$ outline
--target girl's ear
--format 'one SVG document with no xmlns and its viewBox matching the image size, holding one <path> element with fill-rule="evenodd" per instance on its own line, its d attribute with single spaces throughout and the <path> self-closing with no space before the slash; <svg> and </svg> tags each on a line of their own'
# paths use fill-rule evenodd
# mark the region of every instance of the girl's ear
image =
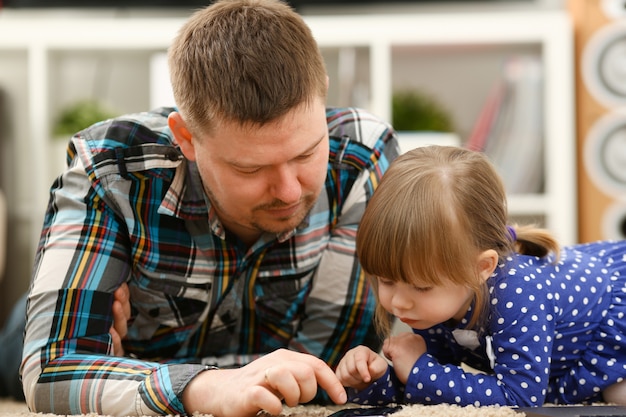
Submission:
<svg viewBox="0 0 626 417">
<path fill-rule="evenodd" d="M 173 135 L 183 154 L 188 160 L 193 161 L 195 160 L 195 150 L 192 136 L 186 126 L 186 124 L 179 112 L 171 112 L 168 117 L 168 125 Z"/>
<path fill-rule="evenodd" d="M 481 278 L 485 281 L 492 275 L 498 263 L 498 255 L 496 251 L 492 249 L 488 249 L 480 254 L 478 260 L 478 267 Z"/>
</svg>

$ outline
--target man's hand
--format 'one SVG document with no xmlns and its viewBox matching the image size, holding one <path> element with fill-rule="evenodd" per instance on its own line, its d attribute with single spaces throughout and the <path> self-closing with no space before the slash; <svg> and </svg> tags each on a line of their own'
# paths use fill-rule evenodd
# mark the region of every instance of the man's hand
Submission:
<svg viewBox="0 0 626 417">
<path fill-rule="evenodd" d="M 336 370 L 336 374 L 343 386 L 350 387 L 360 390 L 364 389 L 374 381 L 383 376 L 388 368 L 388 364 L 386 360 L 378 354 L 367 347 L 363 346 L 357 346 L 346 353 L 340 362 Z"/>
<path fill-rule="evenodd" d="M 131 313 L 130 302 L 130 293 L 127 283 L 123 283 L 114 293 L 114 301 L 112 306 L 112 310 L 114 322 L 109 332 L 113 341 L 114 355 L 117 356 L 124 356 L 124 350 L 122 344 L 122 340 L 127 334 L 127 323 L 130 318 Z"/>
<path fill-rule="evenodd" d="M 255 416 L 261 409 L 276 416 L 282 412 L 282 399 L 290 407 L 313 400 L 319 386 L 324 389 L 335 403 L 342 404 L 347 400 L 345 390 L 333 372 L 326 363 L 312 355 L 279 349 L 239 369 L 211 370 L 203 372 L 191 380 L 183 392 L 183 403 L 189 416 L 196 412 L 215 415 L 217 417 L 240 417 Z"/>
<path fill-rule="evenodd" d="M 419 335 L 410 332 L 406 332 L 387 338 L 384 343 L 382 351 L 387 358 L 392 361 L 395 373 L 399 380 L 405 385 L 409 375 L 415 363 L 422 354 L 426 353 L 426 344 L 423 338 Z"/>
</svg>

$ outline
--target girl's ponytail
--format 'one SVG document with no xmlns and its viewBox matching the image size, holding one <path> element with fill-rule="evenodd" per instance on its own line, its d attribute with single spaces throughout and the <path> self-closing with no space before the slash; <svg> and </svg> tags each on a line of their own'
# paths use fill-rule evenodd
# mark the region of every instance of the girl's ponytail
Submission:
<svg viewBox="0 0 626 417">
<path fill-rule="evenodd" d="M 557 257 L 560 249 L 559 244 L 553 235 L 545 229 L 537 227 L 531 224 L 522 226 L 514 225 L 512 226 L 516 237 L 514 244 L 515 251 L 521 254 L 533 256 L 543 257 L 553 252 Z"/>
</svg>

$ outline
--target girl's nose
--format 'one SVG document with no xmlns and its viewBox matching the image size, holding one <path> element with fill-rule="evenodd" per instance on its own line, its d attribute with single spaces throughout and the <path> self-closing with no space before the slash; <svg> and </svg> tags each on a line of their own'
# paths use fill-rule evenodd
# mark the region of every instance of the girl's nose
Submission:
<svg viewBox="0 0 626 417">
<path fill-rule="evenodd" d="M 395 291 L 392 297 L 392 305 L 395 309 L 402 310 L 410 309 L 412 307 L 413 303 L 411 298 L 406 291 L 400 289 Z"/>
</svg>

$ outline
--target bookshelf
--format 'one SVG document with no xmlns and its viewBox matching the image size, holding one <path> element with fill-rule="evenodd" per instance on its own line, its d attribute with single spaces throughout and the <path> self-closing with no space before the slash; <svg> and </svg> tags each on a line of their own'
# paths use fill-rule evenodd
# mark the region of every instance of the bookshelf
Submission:
<svg viewBox="0 0 626 417">
<path fill-rule="evenodd" d="M 542 93 L 544 109 L 543 146 L 544 187 L 541 193 L 510 195 L 510 212 L 514 218 L 537 220 L 552 230 L 565 244 L 577 241 L 575 193 L 576 182 L 575 161 L 572 33 L 567 13 L 559 10 L 524 11 L 487 12 L 330 16 L 305 16 L 321 48 L 327 63 L 331 80 L 329 104 L 338 105 L 350 104 L 364 107 L 391 121 L 391 95 L 394 89 L 412 86 L 428 87 L 449 104 L 462 129 L 460 136 L 464 140 L 485 101 L 493 81 L 497 77 L 502 57 L 512 54 L 529 53 L 539 57 L 546 80 Z M 0 142 L 1 156 L 0 185 L 9 197 L 13 220 L 27 236 L 20 237 L 23 245 L 30 245 L 28 256 L 32 256 L 48 196 L 47 191 L 59 164 L 50 157 L 59 153 L 50 132 L 54 119 L 62 107 L 89 94 L 102 97 L 122 112 L 147 110 L 152 104 L 151 93 L 155 88 L 150 76 L 154 55 L 165 51 L 184 19 L 180 17 L 104 17 L 60 15 L 51 18 L 22 11 L 0 14 L 0 82 L 5 124 Z M 474 65 L 483 62 L 482 70 Z"/>
<path fill-rule="evenodd" d="M 369 67 L 364 71 L 370 75 L 371 83 L 367 107 L 384 118 L 390 119 L 390 97 L 394 90 L 402 86 L 416 86 L 428 89 L 447 102 L 463 131 L 459 132 L 463 142 L 469 135 L 470 129 L 484 104 L 495 80 L 499 77 L 503 59 L 515 55 L 529 55 L 539 58 L 545 82 L 542 90 L 543 108 L 543 192 L 509 195 L 509 209 L 513 220 L 538 222 L 553 231 L 563 243 L 575 243 L 577 239 L 577 213 L 575 195 L 576 180 L 575 161 L 573 66 L 573 44 L 571 23 L 566 13 L 561 11 L 509 12 L 383 16 L 363 16 L 347 19 L 338 16 L 314 18 L 308 20 L 321 46 L 327 48 L 356 47 L 368 58 Z"/>
</svg>

